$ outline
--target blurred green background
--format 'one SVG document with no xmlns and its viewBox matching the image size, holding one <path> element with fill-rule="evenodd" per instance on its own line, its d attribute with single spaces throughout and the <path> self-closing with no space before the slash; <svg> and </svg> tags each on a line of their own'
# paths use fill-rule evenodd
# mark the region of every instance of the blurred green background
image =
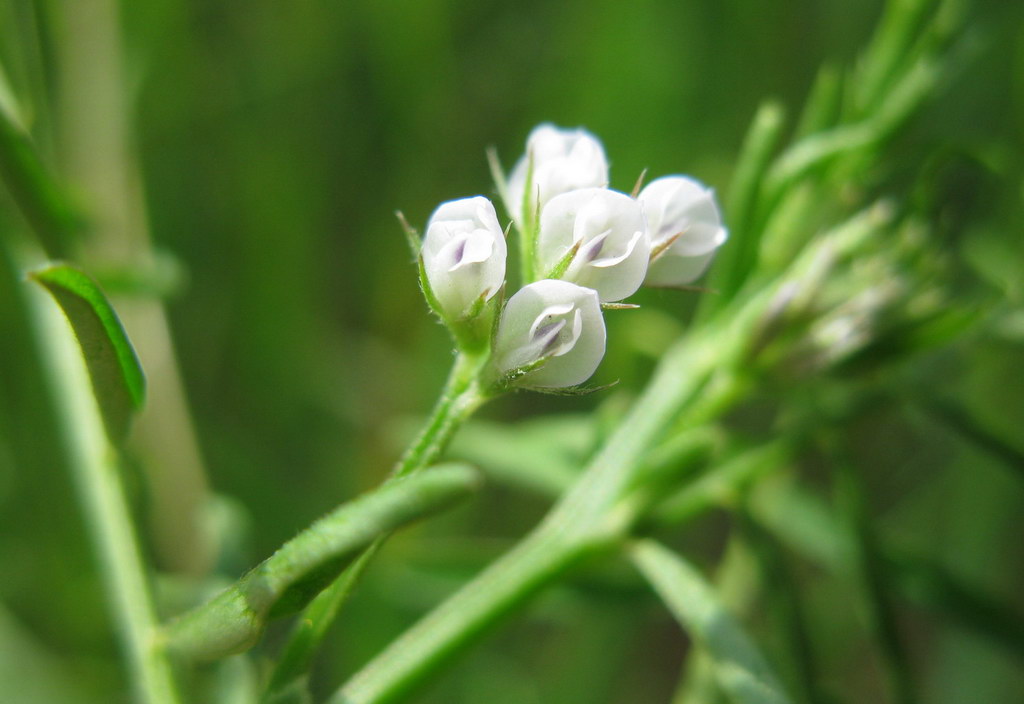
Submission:
<svg viewBox="0 0 1024 704">
<path fill-rule="evenodd" d="M 0 3 L 0 55 L 11 90 L 31 118 L 33 135 L 89 220 L 83 258 L 97 272 L 155 266 L 174 285 L 165 305 L 203 461 L 213 490 L 236 501 L 222 510 L 239 540 L 223 570 L 234 576 L 340 501 L 379 482 L 401 448 L 406 421 L 430 408 L 451 359 L 447 335 L 428 315 L 394 210 L 420 228 L 439 201 L 481 193 L 493 195 L 483 150 L 493 144 L 509 168 L 537 122 L 586 127 L 602 138 L 612 164 L 612 186 L 628 191 L 644 167 L 653 175 L 686 172 L 724 191 L 752 113 L 765 97 L 777 97 L 795 114 L 823 62 L 850 65 L 872 33 L 882 2 L 703 0 L 465 2 L 458 0 L 355 2 L 6 0 Z M 95 568 L 63 462 L 13 277 L 5 273 L 0 295 L 0 702 L 122 702 L 129 698 Z M 966 4 L 973 47 L 892 150 L 934 157 L 902 178 L 928 180 L 958 257 L 1021 310 L 1024 249 L 1022 224 L 1024 117 L 1024 4 L 986 0 Z M 626 567 L 586 576 L 554 592 L 455 667 L 424 702 L 664 702 L 673 689 L 687 641 Z M 1020 613 L 1024 605 L 1024 484 L 1016 471 L 897 404 L 847 430 L 863 457 L 870 504 L 880 530 L 918 549 Z M 477 501 L 396 539 L 372 570 L 329 642 L 317 672 L 317 691 L 326 692 L 421 613 L 509 545 L 542 515 L 548 501 L 493 485 Z M 996 645 L 975 633 L 901 604 L 899 613 L 921 702 L 1024 702 L 1024 652 Z M 968 340 L 919 368 L 919 380 L 961 400 L 991 432 L 1024 449 L 1024 352 L 1020 331 Z M 825 701 L 880 701 L 883 677 L 844 589 L 811 565 L 795 569 L 805 601 Z M 642 322 L 610 319 L 610 353 L 597 382 L 622 378 L 623 395 L 642 385 L 655 351 L 681 329 L 696 293 L 645 293 Z M 508 420 L 615 405 L 603 395 L 568 400 L 519 394 L 486 407 L 484 418 Z M 681 536 L 698 562 L 713 564 L 721 547 L 724 517 L 716 515 Z M 772 617 L 762 613 L 753 622 L 772 658 Z M 3 203 L 0 227 L 23 228 L 14 207 Z M 148 479 L 138 470 L 132 486 L 144 514 Z M 152 378 L 162 368 L 140 339 L 142 362 Z M 159 257 L 150 263 L 140 222 L 147 225 Z M 129 334 L 144 339 L 148 333 L 128 315 Z"/>
</svg>

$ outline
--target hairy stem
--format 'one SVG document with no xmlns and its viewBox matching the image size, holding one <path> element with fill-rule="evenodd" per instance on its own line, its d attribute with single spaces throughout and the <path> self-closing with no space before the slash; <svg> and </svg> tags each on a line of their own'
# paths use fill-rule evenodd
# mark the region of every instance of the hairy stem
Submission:
<svg viewBox="0 0 1024 704">
<path fill-rule="evenodd" d="M 329 704 L 382 703 L 396 700 L 457 654 L 480 633 L 527 600 L 537 591 L 554 580 L 569 567 L 590 551 L 591 546 L 563 524 L 552 522 L 535 532 L 487 569 L 452 598 L 433 611 L 413 628 L 394 641 L 371 663 L 354 677 L 329 700 Z"/>
<path fill-rule="evenodd" d="M 437 460 L 455 432 L 465 421 L 486 399 L 480 388 L 477 377 L 485 358 L 461 353 L 456 360 L 441 396 L 419 434 L 403 455 L 391 473 L 393 477 L 400 477 L 420 470 Z"/>
</svg>

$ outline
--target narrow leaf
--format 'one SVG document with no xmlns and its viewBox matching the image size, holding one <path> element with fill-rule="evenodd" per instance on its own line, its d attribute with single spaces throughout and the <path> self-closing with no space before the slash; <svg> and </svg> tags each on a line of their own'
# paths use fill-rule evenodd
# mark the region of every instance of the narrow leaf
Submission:
<svg viewBox="0 0 1024 704">
<path fill-rule="evenodd" d="M 490 173 L 495 184 L 498 193 L 510 217 L 514 217 L 517 211 L 510 204 L 509 199 L 508 184 L 496 148 L 492 146 L 487 148 L 486 152 Z"/>
<path fill-rule="evenodd" d="M 55 256 L 65 249 L 69 241 L 81 231 L 82 223 L 77 212 L 40 157 L 31 137 L 21 124 L 16 114 L 6 106 L 0 106 L 0 177 L 22 213 L 50 255 Z"/>
<path fill-rule="evenodd" d="M 113 307 L 93 279 L 80 270 L 68 264 L 58 263 L 30 273 L 29 277 L 48 290 L 67 316 L 78 340 L 89 372 L 94 394 L 99 404 L 108 433 L 115 440 L 122 438 L 134 413 L 142 408 L 145 395 L 145 378 L 135 352 Z"/>
<path fill-rule="evenodd" d="M 184 615 L 170 625 L 165 633 L 170 651 L 197 660 L 214 659 L 246 650 L 258 641 L 269 619 L 298 611 L 329 585 L 354 558 L 377 538 L 411 522 L 446 508 L 475 490 L 479 483 L 479 474 L 467 465 L 450 464 L 391 481 L 374 491 L 345 504 L 312 525 L 211 601 Z"/>
<path fill-rule="evenodd" d="M 784 692 L 778 680 L 752 640 L 721 604 L 713 588 L 694 567 L 677 555 L 654 541 L 644 540 L 633 545 L 631 555 L 635 564 L 697 644 L 707 652 L 713 661 L 715 676 L 721 687 L 739 704 L 787 704 L 792 701 Z"/>
<path fill-rule="evenodd" d="M 723 247 L 714 274 L 713 283 L 723 294 L 722 299 L 706 299 L 710 307 L 718 307 L 727 303 L 741 287 L 757 262 L 762 230 L 755 226 L 762 190 L 762 181 L 781 137 L 785 124 L 783 109 L 777 103 L 769 102 L 762 105 L 755 116 L 744 143 L 734 176 L 725 213 L 732 234 L 729 246 Z"/>
<path fill-rule="evenodd" d="M 395 214 L 405 235 L 407 243 L 414 259 L 421 258 L 422 241 L 418 232 L 409 223 L 404 214 L 401 210 L 396 210 Z"/>
<path fill-rule="evenodd" d="M 940 423 L 994 458 L 1000 461 L 1007 468 L 1014 472 L 1018 478 L 1024 479 L 1024 452 L 984 424 L 962 404 L 949 398 L 934 396 L 919 403 L 919 407 L 929 418 Z"/>
</svg>

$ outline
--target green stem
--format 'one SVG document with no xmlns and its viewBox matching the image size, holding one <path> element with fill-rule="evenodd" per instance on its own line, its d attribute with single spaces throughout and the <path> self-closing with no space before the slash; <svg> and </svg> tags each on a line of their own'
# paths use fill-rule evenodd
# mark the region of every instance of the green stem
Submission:
<svg viewBox="0 0 1024 704">
<path fill-rule="evenodd" d="M 123 646 L 127 652 L 139 699 L 150 704 L 175 704 L 179 701 L 170 664 L 161 644 L 156 640 L 157 624 L 144 566 L 122 485 L 117 452 L 107 439 L 102 421 L 77 344 L 67 323 L 43 293 L 33 291 L 29 293 L 40 348 L 52 391 L 69 462 L 77 484 L 86 519 L 86 526 L 98 551 L 114 617 L 118 622 Z"/>
<path fill-rule="evenodd" d="M 456 431 L 465 421 L 486 399 L 478 380 L 479 372 L 486 357 L 461 353 L 456 360 L 442 393 L 429 418 L 417 437 L 403 455 L 393 470 L 391 477 L 400 477 L 420 470 L 436 461 Z"/>
<path fill-rule="evenodd" d="M 759 109 L 746 136 L 733 179 L 728 198 L 728 215 L 731 238 L 728 246 L 724 247 L 713 273 L 712 286 L 718 290 L 718 295 L 704 297 L 697 318 L 702 321 L 711 313 L 717 311 L 731 301 L 754 269 L 758 259 L 762 230 L 755 226 L 762 193 L 762 182 L 781 138 L 785 124 L 784 110 L 775 102 L 766 102 Z"/>
<path fill-rule="evenodd" d="M 461 590 L 456 597 L 446 602 L 429 614 L 413 628 L 392 642 L 374 661 L 355 676 L 329 700 L 329 704 L 378 704 L 396 700 L 467 646 L 476 636 L 527 600 L 541 588 L 555 579 L 592 549 L 592 544 L 578 538 L 577 533 L 563 523 L 550 522 L 533 533 Z"/>
<path fill-rule="evenodd" d="M 879 649 L 879 658 L 887 676 L 891 702 L 898 704 L 913 704 L 917 699 L 910 668 L 910 662 L 898 626 L 898 621 L 888 574 L 879 552 L 876 537 L 871 525 L 864 488 L 847 450 L 839 441 L 828 438 L 825 443 L 834 465 L 837 500 L 849 531 L 857 575 L 863 594 L 870 629 Z"/>
</svg>

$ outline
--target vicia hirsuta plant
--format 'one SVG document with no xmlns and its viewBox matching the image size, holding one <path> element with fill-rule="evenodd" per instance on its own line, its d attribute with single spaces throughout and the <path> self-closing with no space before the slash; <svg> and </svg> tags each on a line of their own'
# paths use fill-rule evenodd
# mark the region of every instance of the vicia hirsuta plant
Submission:
<svg viewBox="0 0 1024 704">
<path fill-rule="evenodd" d="M 491 158 L 503 215 L 482 195 L 443 202 L 428 218 L 422 236 L 406 225 L 426 302 L 450 333 L 457 358 L 434 410 L 380 487 L 336 508 L 205 603 L 160 622 L 121 484 L 121 434 L 141 401 L 141 373 L 112 308 L 91 279 L 70 266 L 45 267 L 31 276 L 54 295 L 70 322 L 87 365 L 70 365 L 71 336 L 36 293 L 27 293 L 47 365 L 93 536 L 101 554 L 141 700 L 156 704 L 179 702 L 177 673 L 258 646 L 270 620 L 300 614 L 278 657 L 259 681 L 260 702 L 309 702 L 308 671 L 331 622 L 391 533 L 473 494 L 480 473 L 464 464 L 441 463 L 450 443 L 483 403 L 511 391 L 584 394 L 611 343 L 605 321 L 643 286 L 685 289 L 707 273 L 709 287 L 670 295 L 696 297 L 699 309 L 689 330 L 661 356 L 651 379 L 572 471 L 547 475 L 542 485 L 554 507 L 518 544 L 392 643 L 336 691 L 332 704 L 391 702 L 408 695 L 493 625 L 586 560 L 623 555 L 649 581 L 712 664 L 710 681 L 695 676 L 687 688 L 723 692 L 741 704 L 793 701 L 788 687 L 723 603 L 726 599 L 693 567 L 655 537 L 719 506 L 750 522 L 759 481 L 784 471 L 810 446 L 848 465 L 832 429 L 871 403 L 870 377 L 917 353 L 944 345 L 972 319 L 947 293 L 944 258 L 925 247 L 921 232 L 929 227 L 894 186 L 872 180 L 890 139 L 938 85 L 952 33 L 948 21 L 921 22 L 923 1 L 894 2 L 890 18 L 843 91 L 823 72 L 789 146 L 783 148 L 784 115 L 773 103 L 757 112 L 723 209 L 712 190 L 689 175 L 660 176 L 628 193 L 611 188 L 609 162 L 599 138 L 587 131 L 544 124 L 531 131 L 523 154 L 508 174 Z M 908 692 L 898 637 L 886 623 L 885 593 L 871 580 L 879 550 L 864 523 L 855 473 L 843 469 L 839 481 L 846 513 L 826 534 L 853 533 L 853 571 L 862 577 L 894 692 Z M 41 241 L 70 230 L 24 134 L 7 115 L 0 136 L 4 176 Z M 768 433 L 751 441 L 730 435 L 727 416 L 764 385 L 781 382 L 826 398 L 820 412 L 783 406 Z M 7 257 L 25 271 L 43 259 L 38 249 L 4 241 Z M 491 479 L 520 483 L 514 472 Z M 795 491 L 789 501 L 809 500 Z"/>
</svg>

